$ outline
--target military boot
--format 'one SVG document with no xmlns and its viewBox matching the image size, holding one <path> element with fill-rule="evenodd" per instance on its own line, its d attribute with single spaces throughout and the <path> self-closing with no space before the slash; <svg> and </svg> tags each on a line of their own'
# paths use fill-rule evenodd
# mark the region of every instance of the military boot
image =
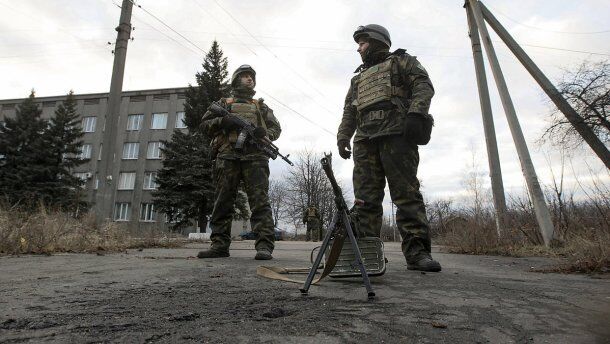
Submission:
<svg viewBox="0 0 610 344">
<path fill-rule="evenodd" d="M 271 252 L 265 249 L 259 249 L 256 254 L 255 256 L 255 260 L 270 260 L 273 258 Z"/>
<path fill-rule="evenodd" d="M 441 272 L 441 267 L 440 263 L 432 259 L 429 254 L 424 254 L 426 255 L 421 255 L 412 261 L 407 261 L 407 270 L 414 270 L 430 272 Z"/>
<path fill-rule="evenodd" d="M 229 257 L 230 255 L 228 251 L 229 250 L 224 250 L 206 249 L 208 250 L 200 251 L 197 256 L 199 258 L 218 258 Z"/>
</svg>

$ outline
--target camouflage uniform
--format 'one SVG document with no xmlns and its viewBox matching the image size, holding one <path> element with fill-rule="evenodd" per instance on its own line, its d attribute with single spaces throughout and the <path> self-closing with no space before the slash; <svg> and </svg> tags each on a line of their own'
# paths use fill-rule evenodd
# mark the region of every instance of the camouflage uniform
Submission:
<svg viewBox="0 0 610 344">
<path fill-rule="evenodd" d="M 392 53 L 388 49 L 378 52 L 374 59 L 363 64 L 356 70 L 359 74 L 353 77 L 345 99 L 344 112 L 337 136 L 338 142 L 351 139 L 355 131 L 354 144 L 354 163 L 353 180 L 355 197 L 365 202 L 357 207 L 360 235 L 380 237 L 383 211 L 382 204 L 386 179 L 389 185 L 391 199 L 397 207 L 396 222 L 402 238 L 402 250 L 407 262 L 417 261 L 422 255 L 429 254 L 431 250 L 428 222 L 417 176 L 419 160 L 418 147 L 412 138 L 404 134 L 408 116 L 427 116 L 434 89 L 426 71 L 416 58 L 399 49 Z M 380 95 L 366 95 L 366 88 L 359 93 L 358 86 L 362 83 L 369 87 L 365 82 L 370 74 L 378 80 L 380 76 L 386 78 L 391 93 L 386 94 L 387 99 L 368 105 L 367 102 Z"/>
<path fill-rule="evenodd" d="M 307 225 L 306 239 L 307 241 L 311 240 L 314 241 L 322 240 L 323 235 L 323 231 L 321 227 L 321 220 L 320 215 L 316 207 L 312 206 L 305 209 L 303 216 L 303 222 Z"/>
<path fill-rule="evenodd" d="M 221 124 L 222 118 L 217 117 L 209 111 L 203 116 L 202 128 L 212 138 L 212 150 L 216 156 L 216 163 L 215 176 L 216 180 L 215 201 L 210 223 L 212 231 L 211 238 L 211 250 L 219 252 L 228 252 L 231 241 L 231 226 L 234 213 L 234 206 L 239 185 L 243 181 L 251 212 L 250 220 L 252 231 L 258 234 L 254 245 L 257 251 L 262 249 L 273 253 L 275 239 L 273 219 L 268 195 L 269 181 L 269 168 L 268 157 L 251 145 L 247 145 L 240 151 L 234 148 L 238 133 L 233 130 L 224 129 Z M 249 92 L 237 89 L 233 93 L 233 97 L 220 99 L 220 105 L 233 114 L 247 120 L 260 127 L 264 127 L 270 140 L 274 141 L 280 136 L 281 128 L 271 109 L 260 99 L 252 99 L 253 91 Z"/>
</svg>

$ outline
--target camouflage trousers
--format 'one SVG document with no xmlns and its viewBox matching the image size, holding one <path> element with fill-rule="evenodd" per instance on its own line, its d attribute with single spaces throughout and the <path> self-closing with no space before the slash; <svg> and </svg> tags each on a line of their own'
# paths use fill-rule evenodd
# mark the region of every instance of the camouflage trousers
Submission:
<svg viewBox="0 0 610 344">
<path fill-rule="evenodd" d="M 387 177 L 391 199 L 397 208 L 396 219 L 397 226 L 402 238 L 402 251 L 407 261 L 416 260 L 421 253 L 431 253 L 431 243 L 429 233 L 429 226 L 422 195 L 419 190 L 420 185 L 417 176 L 419 157 L 417 145 L 407 142 L 401 135 L 393 135 L 364 141 L 354 142 L 354 162 L 353 181 L 355 197 L 364 201 L 363 205 L 357 205 L 359 225 L 359 235 L 380 237 L 383 213 L 382 204 Z"/>
<path fill-rule="evenodd" d="M 309 241 L 309 240 L 314 241 L 319 241 L 323 239 L 323 231 L 320 225 L 320 221 L 316 219 L 317 220 L 308 220 L 307 225 L 306 240 Z"/>
<path fill-rule="evenodd" d="M 275 239 L 272 212 L 268 196 L 269 180 L 269 168 L 267 160 L 260 160 L 252 161 L 223 159 L 217 158 L 215 174 L 216 178 L 215 201 L 210 223 L 211 231 L 212 250 L 228 251 L 231 241 L 231 228 L 234 212 L 234 206 L 240 182 L 243 180 L 251 213 L 250 220 L 252 231 L 258 235 L 255 244 L 256 250 L 265 249 L 273 252 Z"/>
</svg>

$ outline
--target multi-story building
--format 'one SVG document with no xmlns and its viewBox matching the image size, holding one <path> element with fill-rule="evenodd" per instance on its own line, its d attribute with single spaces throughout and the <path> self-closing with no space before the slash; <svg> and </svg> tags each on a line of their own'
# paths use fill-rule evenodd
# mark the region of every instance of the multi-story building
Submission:
<svg viewBox="0 0 610 344">
<path fill-rule="evenodd" d="M 77 103 L 77 112 L 82 118 L 82 128 L 84 133 L 81 157 L 89 160 L 75 169 L 74 173 L 85 181 L 85 200 L 94 205 L 96 198 L 96 192 L 101 181 L 96 172 L 103 156 L 102 149 L 115 146 L 115 161 L 121 165 L 113 169 L 119 173 L 113 176 L 118 182 L 111 198 L 114 204 L 107 205 L 107 209 L 114 209 L 112 220 L 126 222 L 133 226 L 141 227 L 154 226 L 162 228 L 167 227 L 165 216 L 156 212 L 153 205 L 151 191 L 157 187 L 155 180 L 158 170 L 162 167 L 161 140 L 170 140 L 174 130 L 185 130 L 184 117 L 185 88 L 173 88 L 123 92 L 116 136 L 117 143 L 107 144 L 102 142 L 104 127 L 109 124 L 104 123 L 109 93 L 88 94 L 76 95 Z M 65 96 L 35 98 L 42 111 L 42 118 L 48 119 L 52 117 L 58 105 L 65 101 Z M 24 99 L 0 100 L 0 122 L 4 122 L 4 118 L 14 116 L 17 107 Z"/>
</svg>

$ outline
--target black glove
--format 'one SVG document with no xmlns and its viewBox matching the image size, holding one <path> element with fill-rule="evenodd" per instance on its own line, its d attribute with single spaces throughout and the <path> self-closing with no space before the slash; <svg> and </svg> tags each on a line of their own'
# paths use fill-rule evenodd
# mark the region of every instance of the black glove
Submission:
<svg viewBox="0 0 610 344">
<path fill-rule="evenodd" d="M 422 114 L 416 113 L 410 113 L 406 115 L 404 123 L 404 133 L 405 137 L 408 141 L 416 143 L 420 142 L 422 136 L 424 131 L 424 119 Z"/>
<path fill-rule="evenodd" d="M 234 117 L 229 115 L 225 115 L 227 116 L 223 116 L 221 120 L 221 126 L 225 129 L 230 130 L 234 128 L 238 127 L 238 123 L 236 122 Z"/>
<path fill-rule="evenodd" d="M 351 148 L 350 141 L 346 139 L 342 139 L 337 141 L 337 143 L 339 154 L 343 159 L 349 159 L 351 155 Z"/>
<path fill-rule="evenodd" d="M 267 136 L 267 131 L 265 128 L 261 127 L 256 127 L 253 132 L 254 136 L 259 139 L 261 139 Z"/>
</svg>

